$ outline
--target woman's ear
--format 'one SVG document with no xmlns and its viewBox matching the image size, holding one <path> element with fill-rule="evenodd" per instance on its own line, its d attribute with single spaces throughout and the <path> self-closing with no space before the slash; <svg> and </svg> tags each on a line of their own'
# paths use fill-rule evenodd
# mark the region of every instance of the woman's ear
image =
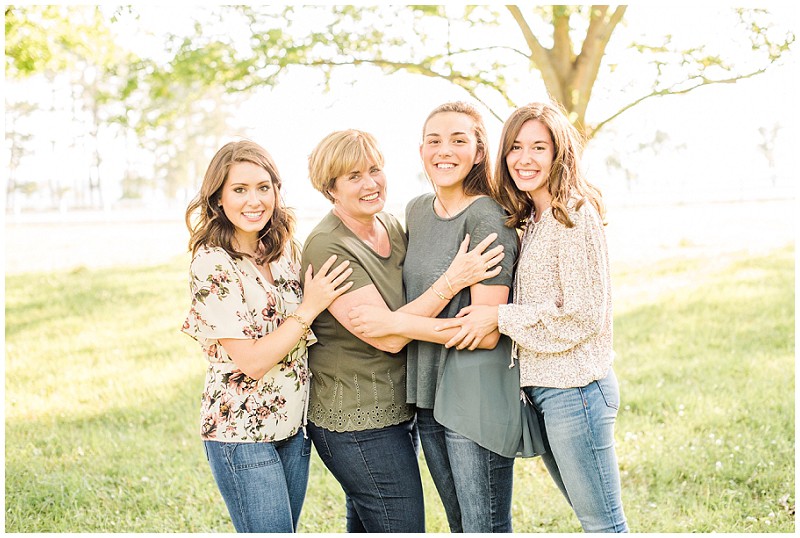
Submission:
<svg viewBox="0 0 800 538">
<path fill-rule="evenodd" d="M 482 162 L 484 158 L 484 152 L 483 148 L 478 147 L 480 148 L 477 148 L 476 155 L 473 164 L 478 164 Z"/>
</svg>

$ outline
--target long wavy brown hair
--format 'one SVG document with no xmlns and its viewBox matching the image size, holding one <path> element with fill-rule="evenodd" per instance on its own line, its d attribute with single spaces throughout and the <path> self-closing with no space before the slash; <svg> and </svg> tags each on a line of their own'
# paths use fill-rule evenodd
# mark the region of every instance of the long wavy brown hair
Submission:
<svg viewBox="0 0 800 538">
<path fill-rule="evenodd" d="M 234 248 L 235 227 L 226 216 L 221 205 L 221 192 L 233 164 L 244 162 L 249 162 L 265 169 L 271 177 L 276 200 L 272 216 L 260 232 L 259 239 L 267 262 L 276 261 L 282 254 L 289 241 L 292 255 L 296 260 L 299 252 L 298 244 L 293 240 L 296 219 L 291 209 L 284 206 L 280 193 L 282 182 L 274 161 L 270 155 L 263 147 L 249 140 L 242 140 L 228 143 L 217 151 L 209 165 L 199 192 L 186 208 L 185 221 L 190 233 L 189 249 L 194 256 L 201 247 L 222 247 L 231 257 L 239 259 L 246 255 Z"/>
<path fill-rule="evenodd" d="M 462 101 L 455 101 L 442 104 L 434 109 L 428 116 L 423 125 L 423 140 L 425 135 L 425 129 L 429 120 L 438 113 L 453 112 L 460 113 L 469 116 L 473 121 L 478 153 L 482 152 L 483 158 L 479 162 L 474 164 L 463 181 L 463 190 L 465 195 L 472 196 L 481 194 L 486 195 L 491 195 L 492 171 L 489 152 L 487 131 L 481 114 L 473 105 Z"/>
<path fill-rule="evenodd" d="M 588 200 L 596 209 L 605 224 L 605 208 L 600 190 L 587 181 L 581 171 L 580 159 L 584 143 L 583 139 L 577 130 L 568 120 L 563 108 L 556 103 L 534 102 L 519 108 L 513 112 L 504 124 L 497 158 L 494 187 L 495 199 L 511 214 L 505 223 L 507 227 L 522 228 L 526 225 L 534 207 L 531 197 L 517 188 L 509 172 L 506 159 L 524 123 L 531 120 L 538 120 L 548 129 L 553 140 L 553 159 L 547 185 L 548 192 L 552 197 L 551 205 L 554 217 L 568 228 L 574 226 L 567 213 L 567 202 L 575 197 L 578 201 L 574 209 L 578 209 Z"/>
</svg>

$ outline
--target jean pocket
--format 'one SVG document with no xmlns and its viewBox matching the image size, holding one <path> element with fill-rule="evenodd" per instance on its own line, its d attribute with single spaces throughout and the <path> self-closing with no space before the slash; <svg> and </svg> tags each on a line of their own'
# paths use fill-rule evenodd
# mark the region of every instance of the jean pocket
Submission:
<svg viewBox="0 0 800 538">
<path fill-rule="evenodd" d="M 605 402 L 606 406 L 615 410 L 618 410 L 620 405 L 620 397 L 617 380 L 612 370 L 605 378 L 595 381 Z"/>
<path fill-rule="evenodd" d="M 224 443 L 223 448 L 228 464 L 232 470 L 237 471 L 251 469 L 273 464 L 279 461 L 279 457 L 275 447 L 270 443 L 263 442 L 259 443 Z"/>
</svg>

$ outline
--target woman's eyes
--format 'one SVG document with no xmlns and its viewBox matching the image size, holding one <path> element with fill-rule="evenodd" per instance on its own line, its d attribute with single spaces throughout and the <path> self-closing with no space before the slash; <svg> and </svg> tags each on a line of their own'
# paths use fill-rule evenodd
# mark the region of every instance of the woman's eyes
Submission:
<svg viewBox="0 0 800 538">
<path fill-rule="evenodd" d="M 547 147 L 538 145 L 537 146 L 533 146 L 532 149 L 537 152 L 541 152 L 546 151 Z M 513 144 L 511 147 L 511 151 L 518 151 L 522 149 L 522 146 L 518 144 Z"/>
<path fill-rule="evenodd" d="M 436 145 L 441 143 L 441 141 L 437 139 L 429 139 L 427 143 L 430 145 Z M 467 140 L 463 139 L 455 139 L 454 138 L 453 143 L 459 144 L 463 144 L 467 143 Z"/>
<path fill-rule="evenodd" d="M 238 186 L 233 188 L 233 192 L 237 194 L 242 194 L 247 192 L 247 189 L 244 187 Z M 271 185 L 267 184 L 265 184 L 258 187 L 258 190 L 262 192 L 269 192 L 271 189 Z"/>
</svg>

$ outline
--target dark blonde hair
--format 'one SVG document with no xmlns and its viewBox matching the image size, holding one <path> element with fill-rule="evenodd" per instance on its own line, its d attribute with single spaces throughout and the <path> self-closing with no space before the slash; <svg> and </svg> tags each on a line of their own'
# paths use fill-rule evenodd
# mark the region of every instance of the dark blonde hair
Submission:
<svg viewBox="0 0 800 538">
<path fill-rule="evenodd" d="M 423 142 L 427 125 L 431 118 L 440 113 L 454 112 L 466 115 L 473 120 L 474 129 L 477 145 L 477 151 L 483 155 L 482 160 L 474 164 L 463 181 L 463 190 L 465 195 L 472 196 L 480 194 L 491 195 L 492 172 L 489 153 L 488 138 L 484 122 L 481 114 L 473 105 L 460 101 L 444 103 L 436 108 L 428 115 L 423 125 Z"/>
<path fill-rule="evenodd" d="M 280 195 L 281 179 L 274 161 L 266 150 L 254 142 L 247 140 L 228 143 L 218 150 L 210 162 L 199 192 L 191 202 L 186 210 L 185 221 L 190 233 L 189 249 L 194 256 L 202 246 L 223 248 L 228 254 L 235 258 L 242 258 L 244 254 L 236 250 L 233 245 L 235 227 L 226 216 L 221 205 L 221 192 L 232 166 L 237 163 L 251 163 L 264 169 L 269 173 L 275 194 L 275 205 L 271 217 L 259 234 L 259 241 L 264 248 L 266 260 L 270 262 L 277 260 L 283 253 L 288 241 L 291 245 L 292 255 L 296 258 L 299 250 L 293 239 L 295 224 L 295 217 L 291 209 L 284 206 Z"/>
<path fill-rule="evenodd" d="M 382 168 L 384 164 L 384 158 L 373 135 L 356 129 L 349 129 L 341 131 L 334 131 L 321 140 L 309 156 L 309 177 L 313 186 L 325 196 L 332 203 L 334 199 L 329 191 L 333 188 L 337 178 L 352 171 L 364 163 L 373 162 Z"/>
<path fill-rule="evenodd" d="M 524 123 L 531 120 L 538 120 L 548 129 L 553 141 L 553 159 L 547 185 L 548 191 L 552 198 L 551 204 L 554 217 L 567 227 L 575 226 L 568 216 L 567 204 L 571 198 L 577 198 L 576 211 L 588 200 L 596 209 L 605 223 L 605 209 L 600 191 L 583 177 L 580 167 L 580 158 L 583 147 L 583 139 L 577 130 L 569 121 L 560 105 L 553 103 L 534 102 L 519 108 L 513 112 L 504 124 L 497 158 L 494 189 L 496 200 L 511 214 L 505 225 L 519 229 L 524 227 L 533 209 L 533 201 L 528 195 L 517 188 L 510 174 L 506 161 L 506 157 L 510 151 Z"/>
</svg>

